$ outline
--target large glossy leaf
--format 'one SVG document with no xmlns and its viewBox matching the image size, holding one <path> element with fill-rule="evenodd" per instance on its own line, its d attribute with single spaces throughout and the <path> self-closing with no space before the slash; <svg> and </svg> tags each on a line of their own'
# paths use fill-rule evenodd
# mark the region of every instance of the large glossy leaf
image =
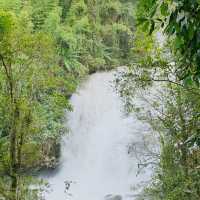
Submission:
<svg viewBox="0 0 200 200">
<path fill-rule="evenodd" d="M 164 2 L 163 2 L 160 7 L 161 14 L 164 16 L 167 16 L 168 14 L 168 4 Z"/>
</svg>

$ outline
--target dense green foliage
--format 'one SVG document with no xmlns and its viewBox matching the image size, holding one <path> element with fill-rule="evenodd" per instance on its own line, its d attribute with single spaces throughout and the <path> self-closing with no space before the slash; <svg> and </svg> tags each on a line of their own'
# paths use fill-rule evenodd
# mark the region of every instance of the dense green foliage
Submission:
<svg viewBox="0 0 200 200">
<path fill-rule="evenodd" d="M 200 2 L 195 0 L 182 0 L 178 1 L 172 0 L 140 0 L 137 5 L 136 16 L 138 25 L 136 32 L 134 53 L 136 53 L 135 58 L 132 63 L 127 72 L 123 72 L 117 81 L 120 93 L 124 98 L 126 107 L 128 112 L 142 109 L 141 107 L 137 108 L 133 103 L 133 99 L 137 94 L 139 90 L 145 93 L 151 92 L 150 88 L 158 89 L 162 88 L 162 90 L 156 92 L 154 98 L 147 102 L 151 108 L 148 112 L 142 112 L 138 115 L 144 120 L 150 123 L 153 129 L 159 134 L 161 143 L 160 156 L 152 183 L 144 192 L 139 199 L 166 200 L 193 200 L 200 199 L 200 127 L 199 121 L 200 103 L 199 99 L 200 95 L 199 82 L 199 33 L 200 29 L 199 24 L 199 14 Z M 159 45 L 157 32 L 161 32 L 165 37 L 165 45 Z"/>
<path fill-rule="evenodd" d="M 138 11 L 138 23 L 142 24 L 149 29 L 149 33 L 151 33 L 157 28 L 162 28 L 164 34 L 165 34 L 172 40 L 173 52 L 176 58 L 176 69 L 177 67 L 176 76 L 181 80 L 185 80 L 186 84 L 192 81 L 199 85 L 199 68 L 200 60 L 199 45 L 200 23 L 199 25 L 200 17 L 199 13 L 200 7 L 200 0 L 182 0 L 178 1 L 174 0 L 170 1 L 166 0 L 163 1 L 159 0 L 152 0 L 150 1 L 141 1 Z"/>
<path fill-rule="evenodd" d="M 79 82 L 83 76 L 96 71 L 110 69 L 126 62 L 131 54 L 133 31 L 133 5 L 131 1 L 109 0 L 78 0 L 74 1 L 70 0 L 0 0 L 0 176 L 0 199 L 22 200 L 37 199 L 38 197 L 36 188 L 32 191 L 28 184 L 33 184 L 32 179 L 23 174 L 29 169 L 45 167 L 55 167 L 57 161 L 56 157 L 59 152 L 59 144 L 60 136 L 66 131 L 62 123 L 65 109 L 70 110 L 72 109 L 69 102 L 69 97 L 75 90 Z"/>
</svg>

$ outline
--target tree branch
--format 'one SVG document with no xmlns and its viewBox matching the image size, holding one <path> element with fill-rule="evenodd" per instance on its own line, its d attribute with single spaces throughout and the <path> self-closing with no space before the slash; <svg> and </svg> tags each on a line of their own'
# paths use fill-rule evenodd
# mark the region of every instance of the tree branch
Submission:
<svg viewBox="0 0 200 200">
<path fill-rule="evenodd" d="M 0 58 L 1 60 L 6 73 L 7 78 L 10 80 L 10 77 L 7 66 L 2 55 L 0 53 Z"/>
</svg>

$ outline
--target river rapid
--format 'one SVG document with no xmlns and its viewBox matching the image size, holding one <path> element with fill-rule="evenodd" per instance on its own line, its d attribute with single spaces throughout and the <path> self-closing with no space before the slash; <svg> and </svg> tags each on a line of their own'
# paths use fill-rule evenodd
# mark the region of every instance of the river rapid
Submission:
<svg viewBox="0 0 200 200">
<path fill-rule="evenodd" d="M 145 150 L 144 138 L 149 137 L 150 127 L 145 123 L 137 119 L 136 115 L 128 116 L 123 112 L 123 105 L 113 86 L 113 82 L 116 72 L 100 72 L 90 76 L 87 80 L 83 82 L 81 86 L 78 90 L 71 98 L 71 102 L 73 106 L 73 111 L 67 114 L 66 124 L 70 132 L 63 137 L 61 155 L 61 163 L 59 169 L 54 173 L 50 173 L 44 177 L 49 181 L 50 187 L 49 192 L 45 194 L 45 199 L 50 200 L 102 200 L 106 199 L 111 200 L 117 200 L 136 199 L 137 194 L 141 191 L 151 178 L 153 170 L 151 167 L 144 169 L 138 175 L 138 165 L 139 161 L 138 156 L 134 152 L 133 144 L 143 151 Z"/>
</svg>

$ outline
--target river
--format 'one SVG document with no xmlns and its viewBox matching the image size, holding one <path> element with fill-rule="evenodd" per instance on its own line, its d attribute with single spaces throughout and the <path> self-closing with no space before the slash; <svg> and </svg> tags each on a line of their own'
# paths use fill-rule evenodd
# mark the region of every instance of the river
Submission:
<svg viewBox="0 0 200 200">
<path fill-rule="evenodd" d="M 114 76 L 115 72 L 100 72 L 92 75 L 84 82 L 78 90 L 71 98 L 71 102 L 74 108 L 73 111 L 67 114 L 67 125 L 70 129 L 69 134 L 63 137 L 61 155 L 61 163 L 59 168 L 56 173 L 48 174 L 47 178 L 51 186 L 49 191 L 45 196 L 47 200 L 95 200 L 114 199 L 118 200 L 123 199 L 136 199 L 135 195 L 139 193 L 147 182 L 151 179 L 153 169 L 150 167 L 142 171 L 138 175 L 138 156 L 131 151 L 133 144 L 144 150 L 145 145 L 143 141 L 149 131 L 149 126 L 143 122 L 139 120 L 134 115 L 128 116 L 124 114 L 122 103 L 119 96 L 115 92 L 113 85 Z"/>
</svg>

